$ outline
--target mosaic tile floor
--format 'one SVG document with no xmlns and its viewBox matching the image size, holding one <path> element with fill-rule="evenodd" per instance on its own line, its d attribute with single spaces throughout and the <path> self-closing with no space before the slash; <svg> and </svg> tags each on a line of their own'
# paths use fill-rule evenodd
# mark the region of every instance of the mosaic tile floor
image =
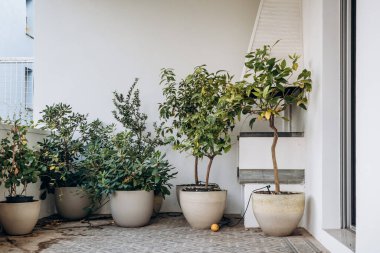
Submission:
<svg viewBox="0 0 380 253">
<path fill-rule="evenodd" d="M 86 222 L 64 222 L 60 220 L 51 218 L 42 221 L 31 235 L 21 236 L 7 236 L 3 234 L 0 237 L 0 252 L 23 252 L 50 253 L 89 252 L 132 253 L 136 252 L 143 253 L 177 253 L 207 252 L 218 253 L 235 253 L 239 252 L 262 253 L 305 253 L 328 252 L 311 236 L 304 229 L 298 229 L 293 236 L 280 238 L 265 236 L 260 229 L 245 229 L 242 224 L 232 227 L 224 226 L 220 231 L 200 230 L 191 229 L 182 216 L 175 217 L 166 215 L 162 215 L 153 219 L 150 225 L 142 228 L 122 228 L 114 225 L 112 219 L 103 217 Z"/>
</svg>

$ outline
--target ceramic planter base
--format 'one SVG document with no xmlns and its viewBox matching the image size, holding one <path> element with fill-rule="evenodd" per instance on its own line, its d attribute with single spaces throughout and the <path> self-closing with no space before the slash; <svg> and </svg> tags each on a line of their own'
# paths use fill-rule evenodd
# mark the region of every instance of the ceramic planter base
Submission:
<svg viewBox="0 0 380 253">
<path fill-rule="evenodd" d="M 61 187 L 55 189 L 55 202 L 58 214 L 66 219 L 73 220 L 78 220 L 83 218 L 87 216 L 89 212 L 87 209 L 91 204 L 91 201 L 86 192 L 82 188 L 78 187 Z"/>
<path fill-rule="evenodd" d="M 268 235 L 273 236 L 288 236 L 296 229 L 303 215 L 305 203 L 305 197 L 304 193 L 282 194 L 276 195 L 272 194 L 254 193 L 252 195 L 252 202 L 253 212 L 263 232 Z"/>
<path fill-rule="evenodd" d="M 32 232 L 38 220 L 40 211 L 40 201 L 36 199 L 36 201 L 20 203 L 12 203 L 0 202 L 0 220 L 3 227 L 6 233 L 10 235 L 21 235 L 28 234 Z"/>
<path fill-rule="evenodd" d="M 191 227 L 198 229 L 205 229 L 210 228 L 211 224 L 218 223 L 221 219 L 223 215 L 226 204 L 227 192 L 226 190 L 202 192 L 186 191 L 181 190 L 180 195 L 181 207 L 184 215 Z"/>
<path fill-rule="evenodd" d="M 154 206 L 154 195 L 153 191 L 148 192 L 146 191 L 117 191 L 111 195 L 111 210 L 112 216 L 115 222 L 118 226 L 125 227 L 139 227 L 144 226 L 148 224 L 152 215 Z"/>
</svg>

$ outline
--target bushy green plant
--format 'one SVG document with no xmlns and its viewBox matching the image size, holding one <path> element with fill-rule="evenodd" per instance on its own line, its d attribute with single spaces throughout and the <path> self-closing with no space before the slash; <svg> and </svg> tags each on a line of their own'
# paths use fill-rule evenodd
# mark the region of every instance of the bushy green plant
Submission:
<svg viewBox="0 0 380 253">
<path fill-rule="evenodd" d="M 80 130 L 86 126 L 86 115 L 73 112 L 70 105 L 61 103 L 48 106 L 42 111 L 42 118 L 38 123 L 43 124 L 42 128 L 50 131 L 49 136 L 39 143 L 40 147 L 40 161 L 43 165 L 43 172 L 41 176 L 42 183 L 41 188 L 45 189 L 49 192 L 54 192 L 54 187 L 72 187 L 81 186 L 87 172 L 83 167 L 79 166 L 79 160 L 84 148 L 84 141 L 81 139 Z M 46 192 L 43 192 L 42 198 L 46 197 Z"/>
<path fill-rule="evenodd" d="M 114 104 L 116 108 L 113 112 L 115 118 L 124 126 L 125 130 L 117 134 L 112 138 L 111 145 L 98 153 L 101 158 L 103 166 L 107 168 L 97 174 L 98 194 L 102 195 L 111 193 L 118 190 L 140 190 L 153 191 L 157 194 L 164 196 L 170 193 L 169 190 L 172 185 L 168 182 L 176 175 L 172 171 L 172 167 L 162 154 L 157 149 L 163 142 L 157 133 L 157 128 L 155 124 L 156 136 L 147 131 L 147 115 L 141 112 L 141 103 L 139 91 L 136 87 L 138 80 L 137 78 L 126 95 L 120 93 L 114 92 Z M 102 158 L 107 157 L 107 159 Z"/>
<path fill-rule="evenodd" d="M 104 196 L 98 184 L 98 175 L 105 171 L 109 170 L 113 165 L 113 156 L 115 155 L 115 151 L 112 140 L 114 135 L 115 127 L 113 124 L 107 125 L 102 122 L 98 119 L 97 119 L 84 126 L 81 130 L 81 138 L 84 144 L 83 150 L 81 156 L 79 167 L 84 169 L 86 173 L 83 180 L 82 185 L 92 200 L 92 205 L 91 209 L 95 209 L 101 206 Z"/>
<path fill-rule="evenodd" d="M 142 161 L 146 158 L 151 156 L 152 153 L 154 153 L 156 148 L 163 144 L 163 142 L 158 134 L 153 135 L 151 132 L 147 131 L 147 115 L 141 111 L 141 102 L 139 89 L 136 88 L 138 83 L 138 79 L 136 79 L 126 95 L 119 93 L 115 91 L 114 96 L 113 102 L 116 109 L 112 112 L 116 120 L 120 122 L 124 126 L 125 131 L 132 133 L 131 139 L 133 147 L 131 157 L 135 158 L 138 160 Z M 153 125 L 157 133 L 158 128 L 154 122 Z"/>
<path fill-rule="evenodd" d="M 4 183 L 4 185 L 8 190 L 9 197 L 15 197 L 25 195 L 29 183 L 36 183 L 41 170 L 36 152 L 28 146 L 27 134 L 32 125 L 23 125 L 19 119 L 13 121 L 9 120 L 3 121 L 4 124 L 10 125 L 10 131 L 8 132 L 6 137 L 0 140 L 0 183 Z"/>
<path fill-rule="evenodd" d="M 196 158 L 195 165 L 195 181 L 197 185 L 199 181 L 197 169 L 198 169 L 197 159 L 205 157 L 209 159 L 206 175 L 205 186 L 208 187 L 210 171 L 213 161 L 216 156 L 229 151 L 231 147 L 230 131 L 234 128 L 236 112 L 223 104 L 218 102 L 225 96 L 226 87 L 232 82 L 232 77 L 225 71 L 218 71 L 215 73 L 208 72 L 204 64 L 195 68 L 193 73 L 189 75 L 184 79 L 177 83 L 175 74 L 172 69 L 162 69 L 161 82 L 164 86 L 163 93 L 165 97 L 165 101 L 159 106 L 160 116 L 166 123 L 163 132 L 170 139 L 173 144 L 174 149 L 181 151 L 188 151 Z"/>
<path fill-rule="evenodd" d="M 240 110 L 244 114 L 256 115 L 250 121 L 251 128 L 256 120 L 267 120 L 274 133 L 274 137 L 271 149 L 274 172 L 275 193 L 280 192 L 278 169 L 275 150 L 278 139 L 278 131 L 273 120 L 277 117 L 287 120 L 282 113 L 291 105 L 296 105 L 306 110 L 306 106 L 308 102 L 307 96 L 312 88 L 311 72 L 306 69 L 302 70 L 296 77 L 292 77 L 298 69 L 298 64 L 299 56 L 290 54 L 289 59 L 281 59 L 271 56 L 271 50 L 273 46 L 266 45 L 247 54 L 245 65 L 247 69 L 244 80 L 233 85 L 227 86 L 227 96 L 221 100 L 221 104 L 228 105 L 232 108 Z"/>
<path fill-rule="evenodd" d="M 163 195 L 164 196 L 170 193 L 168 189 L 172 186 L 168 181 L 173 178 L 176 173 L 171 173 L 172 167 L 159 151 L 155 151 L 143 160 L 136 159 L 133 155 L 135 154 L 130 145 L 132 138 L 131 132 L 121 132 L 116 135 L 114 139 L 116 151 L 112 157 L 112 161 L 108 169 L 98 174 L 98 183 L 100 186 L 101 194 L 109 194 L 118 190 L 124 190 L 128 191 L 133 190 L 139 190 L 154 191 Z"/>
</svg>

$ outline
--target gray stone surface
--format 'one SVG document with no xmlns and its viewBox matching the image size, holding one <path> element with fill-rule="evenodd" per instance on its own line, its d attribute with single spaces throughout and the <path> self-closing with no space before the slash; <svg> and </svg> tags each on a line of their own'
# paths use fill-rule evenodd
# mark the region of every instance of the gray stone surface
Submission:
<svg viewBox="0 0 380 253">
<path fill-rule="evenodd" d="M 142 228 L 124 228 L 116 226 L 111 219 L 99 219 L 88 222 L 64 222 L 57 220 L 45 221 L 41 223 L 31 235 L 23 236 L 9 236 L 1 235 L 0 240 L 0 252 L 36 252 L 40 253 L 101 252 L 123 253 L 144 252 L 170 253 L 195 252 L 230 253 L 239 252 L 262 253 L 304 253 L 327 252 L 315 239 L 302 229 L 298 229 L 293 236 L 280 238 L 265 236 L 260 229 L 246 229 L 240 224 L 233 227 L 223 226 L 220 231 L 214 232 L 207 230 L 197 230 L 190 228 L 182 216 L 172 217 L 162 215 L 153 219 L 150 225 Z"/>
</svg>

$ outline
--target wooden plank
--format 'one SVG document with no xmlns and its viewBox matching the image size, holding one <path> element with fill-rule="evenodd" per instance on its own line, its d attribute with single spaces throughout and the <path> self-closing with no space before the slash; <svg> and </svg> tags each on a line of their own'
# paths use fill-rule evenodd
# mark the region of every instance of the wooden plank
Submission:
<svg viewBox="0 0 380 253">
<path fill-rule="evenodd" d="M 239 183 L 242 184 L 252 183 L 263 184 L 272 184 L 274 181 L 273 170 L 269 169 L 239 169 Z M 305 175 L 304 169 L 280 169 L 279 174 L 280 184 L 304 184 L 305 179 Z"/>
</svg>

